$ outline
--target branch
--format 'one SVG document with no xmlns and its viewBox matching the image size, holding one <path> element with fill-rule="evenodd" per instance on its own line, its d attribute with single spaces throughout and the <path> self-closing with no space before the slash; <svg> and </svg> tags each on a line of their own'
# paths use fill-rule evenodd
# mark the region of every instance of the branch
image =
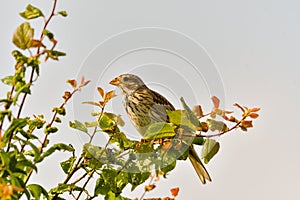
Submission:
<svg viewBox="0 0 300 200">
<path fill-rule="evenodd" d="M 46 20 L 41 33 L 40 38 L 40 40 L 41 44 L 44 37 L 44 29 L 45 31 L 47 27 L 52 18 L 55 14 L 56 4 L 57 6 L 57 0 L 54 0 L 53 6 L 50 15 L 47 20 Z M 23 96 L 19 109 L 18 108 L 17 119 L 19 119 L 20 118 L 23 107 L 25 103 L 25 101 L 27 97 L 28 93 L 25 93 Z M 30 84 L 29 84 L 28 88 L 29 90 L 33 82 L 34 74 L 35 69 L 32 66 L 29 81 Z M 8 140 L 8 144 L 6 152 L 9 152 L 10 148 L 10 144 L 13 136 L 13 133 L 11 133 Z M 40 50 L 42 45 L 39 45 L 37 49 L 37 51 L 35 57 L 38 57 L 40 54 Z M 11 92 L 10 94 L 10 98 L 12 95 L 14 90 L 14 86 L 12 86 Z M 0 129 L 1 131 L 2 129 L 2 124 L 1 122 Z"/>
<path fill-rule="evenodd" d="M 196 134 L 195 137 L 201 137 L 210 138 L 220 136 L 235 129 L 239 127 L 239 126 L 242 122 L 244 120 L 249 116 L 246 115 L 244 116 L 243 117 L 243 118 L 237 122 L 234 126 L 229 129 L 225 131 L 222 131 L 216 134 L 206 135 Z"/>
</svg>

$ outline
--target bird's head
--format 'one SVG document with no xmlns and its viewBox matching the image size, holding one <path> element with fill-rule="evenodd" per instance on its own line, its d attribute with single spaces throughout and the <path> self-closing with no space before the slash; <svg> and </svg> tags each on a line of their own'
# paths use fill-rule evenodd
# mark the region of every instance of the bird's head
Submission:
<svg viewBox="0 0 300 200">
<path fill-rule="evenodd" d="M 111 81 L 110 80 L 110 84 L 114 85 L 121 89 L 122 93 L 125 95 L 129 95 L 131 94 L 138 89 L 145 86 L 144 82 L 137 76 L 132 74 L 123 74 L 115 78 Z"/>
</svg>

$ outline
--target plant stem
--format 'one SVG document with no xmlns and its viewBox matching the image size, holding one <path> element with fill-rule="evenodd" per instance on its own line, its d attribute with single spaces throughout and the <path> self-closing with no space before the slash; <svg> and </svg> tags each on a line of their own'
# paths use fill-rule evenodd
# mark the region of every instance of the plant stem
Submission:
<svg viewBox="0 0 300 200">
<path fill-rule="evenodd" d="M 238 127 L 242 122 L 244 120 L 248 117 L 248 115 L 244 115 L 246 116 L 243 116 L 243 118 L 237 122 L 234 126 L 229 129 L 225 131 L 220 132 L 220 133 L 209 135 L 197 135 L 196 133 L 195 137 L 203 137 L 208 138 L 220 136 L 237 128 L 238 128 Z"/>
<path fill-rule="evenodd" d="M 66 98 L 59 108 L 63 108 L 67 103 L 70 98 L 72 98 L 73 95 L 78 91 L 80 90 L 77 88 L 75 89 L 74 89 L 72 93 L 67 97 L 69 98 Z M 40 148 L 40 153 L 43 153 L 43 150 L 47 142 L 47 141 L 49 134 L 46 134 Z M 48 127 L 51 127 L 53 124 L 58 113 L 56 112 L 55 112 L 52 118 L 50 124 L 49 122 Z M 31 169 L 25 181 L 25 185 L 27 183 L 33 172 L 33 169 Z"/>
<path fill-rule="evenodd" d="M 96 169 L 93 169 L 91 173 L 86 181 L 82 187 L 82 189 L 79 193 L 76 199 L 77 200 L 78 200 L 85 189 L 85 188 L 93 176 L 93 175 L 96 171 Z"/>
<path fill-rule="evenodd" d="M 56 4 L 57 6 L 57 0 L 54 0 L 52 10 L 49 17 L 48 18 L 45 22 L 40 36 L 40 42 L 41 44 L 44 37 L 44 29 L 45 31 L 47 27 L 52 18 L 55 14 Z M 25 103 L 25 101 L 27 97 L 28 93 L 25 93 L 23 96 L 19 109 L 18 108 L 17 119 L 19 119 L 20 118 L 23 107 Z M 33 82 L 34 74 L 35 70 L 32 66 L 29 80 L 30 86 L 29 84 L 28 88 L 29 90 Z M 9 152 L 10 148 L 11 141 L 14 133 L 11 133 L 8 140 L 8 144 L 6 152 Z M 37 49 L 37 51 L 35 57 L 39 57 L 40 55 L 41 45 L 39 45 Z M 14 86 L 12 86 L 11 94 L 10 94 L 12 97 L 12 94 Z M 2 124 L 1 127 L 2 129 Z"/>
</svg>

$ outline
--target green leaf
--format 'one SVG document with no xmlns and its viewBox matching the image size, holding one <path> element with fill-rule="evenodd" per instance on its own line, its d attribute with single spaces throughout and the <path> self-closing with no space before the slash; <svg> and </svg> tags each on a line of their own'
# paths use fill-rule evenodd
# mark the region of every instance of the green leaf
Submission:
<svg viewBox="0 0 300 200">
<path fill-rule="evenodd" d="M 143 183 L 150 177 L 151 173 L 149 172 L 142 172 L 140 173 L 129 173 L 129 180 L 128 180 L 129 182 L 132 186 L 131 190 L 132 192 L 135 188 Z M 138 171 L 138 169 L 134 169 L 136 170 L 132 170 L 134 171 Z"/>
<path fill-rule="evenodd" d="M 29 141 L 27 141 L 27 145 L 28 143 L 29 147 L 30 145 L 34 153 L 34 161 L 37 162 L 38 162 L 38 161 L 40 158 L 41 154 L 39 148 L 35 145 Z"/>
<path fill-rule="evenodd" d="M 164 173 L 164 176 L 170 171 L 174 169 L 176 165 L 176 157 L 177 159 L 175 152 L 170 151 L 166 153 L 163 153 L 161 156 L 162 158 L 160 163 L 159 163 L 161 171 Z"/>
<path fill-rule="evenodd" d="M 73 156 L 71 157 L 67 160 L 60 163 L 61 166 L 63 170 L 66 174 L 69 174 L 72 169 L 74 164 L 76 160 L 76 157 Z"/>
<path fill-rule="evenodd" d="M 142 137 L 145 139 L 157 139 L 170 138 L 175 136 L 175 128 L 177 127 L 170 123 L 160 122 L 156 122 L 158 123 L 154 123 L 149 126 L 144 136 Z"/>
<path fill-rule="evenodd" d="M 35 7 L 30 4 L 27 6 L 25 11 L 20 13 L 20 16 L 28 20 L 40 17 L 43 17 L 44 16 L 41 10 Z"/>
<path fill-rule="evenodd" d="M 24 155 L 24 158 L 22 160 L 18 160 L 17 165 L 16 163 L 16 168 L 25 168 L 25 167 L 33 169 L 37 172 L 37 168 L 36 165 L 34 165 L 31 161 L 26 159 Z"/>
<path fill-rule="evenodd" d="M 35 128 L 40 129 L 43 127 L 46 122 L 44 119 L 44 116 L 42 115 L 37 115 L 39 116 L 35 116 L 35 118 L 31 120 L 28 120 L 29 130 L 30 131 L 32 132 Z"/>
<path fill-rule="evenodd" d="M 201 124 L 197 118 L 194 114 L 192 110 L 188 107 L 183 98 L 182 96 L 180 99 L 182 104 L 184 108 L 184 110 L 188 111 L 187 112 L 187 116 L 188 114 L 189 119 L 191 122 L 193 124 L 197 127 L 201 127 Z"/>
<path fill-rule="evenodd" d="M 18 68 L 26 63 L 27 63 L 28 59 L 28 57 L 27 57 L 17 50 L 13 50 L 12 53 L 12 54 L 16 61 L 15 68 L 18 69 Z"/>
<path fill-rule="evenodd" d="M 30 139 L 38 139 L 38 137 L 33 134 L 29 132 L 27 132 L 22 129 L 17 131 L 24 137 L 29 140 Z"/>
<path fill-rule="evenodd" d="M 57 13 L 64 17 L 67 17 L 68 15 L 66 11 L 60 11 Z"/>
<path fill-rule="evenodd" d="M 54 39 L 54 34 L 48 30 L 45 29 L 43 32 L 44 35 L 48 37 L 49 41 L 50 40 Z"/>
<path fill-rule="evenodd" d="M 108 185 L 111 191 L 116 194 L 121 194 L 122 191 L 125 186 L 127 185 L 128 181 L 128 173 L 121 171 L 121 172 L 117 170 L 113 169 L 103 169 L 101 175 L 106 186 L 107 185 Z"/>
<path fill-rule="evenodd" d="M 27 125 L 27 120 L 29 119 L 25 118 L 18 118 L 20 119 L 13 118 L 13 119 L 10 125 L 4 133 L 3 136 L 2 142 L 5 144 L 6 144 L 11 134 L 13 134 L 16 130 L 17 129 L 21 129 Z"/>
<path fill-rule="evenodd" d="M 131 200 L 129 198 L 123 197 L 121 195 L 113 193 L 112 191 L 109 191 L 106 195 L 104 199 L 107 200 Z"/>
<path fill-rule="evenodd" d="M 14 104 L 16 104 L 19 96 L 22 92 L 23 93 L 30 94 L 31 93 L 30 89 L 31 83 L 26 83 L 28 84 L 22 84 L 16 85 L 16 88 L 17 92 L 12 99 Z M 22 82 L 17 82 L 20 83 Z M 21 87 L 18 87 L 19 86 Z"/>
<path fill-rule="evenodd" d="M 75 191 L 81 191 L 82 189 L 82 188 L 77 186 L 73 184 L 59 184 L 57 187 L 53 188 L 49 191 L 49 194 L 62 194 L 66 192 Z"/>
<path fill-rule="evenodd" d="M 61 123 L 62 121 L 59 117 L 55 117 L 54 121 L 57 123 Z"/>
<path fill-rule="evenodd" d="M 49 127 L 45 128 L 44 132 L 46 133 L 44 134 L 49 134 L 54 133 L 58 131 L 58 128 L 56 127 L 50 126 L 52 127 Z"/>
<path fill-rule="evenodd" d="M 65 116 L 66 115 L 66 111 L 64 107 L 60 108 L 58 107 L 54 107 L 52 111 L 52 112 L 56 112 L 60 115 Z"/>
<path fill-rule="evenodd" d="M 169 119 L 170 122 L 178 126 L 178 127 L 182 127 L 182 128 L 186 127 L 192 130 L 196 130 L 196 125 L 190 121 L 190 117 L 188 113 L 188 111 L 184 110 L 179 110 L 171 111 L 167 110 L 167 112 Z"/>
<path fill-rule="evenodd" d="M 212 139 L 206 139 L 206 140 L 203 147 L 202 152 L 202 157 L 204 160 L 205 164 L 206 164 L 216 155 L 219 150 L 220 146 L 219 142 L 216 141 Z"/>
<path fill-rule="evenodd" d="M 205 142 L 204 138 L 202 137 L 194 137 L 192 144 L 201 145 L 203 145 Z"/>
<path fill-rule="evenodd" d="M 39 72 L 40 58 L 39 56 L 35 57 L 31 57 L 27 59 L 27 67 L 29 67 L 29 66 L 33 68 L 36 74 L 39 76 Z"/>
<path fill-rule="evenodd" d="M 37 184 L 31 184 L 27 186 L 27 187 L 34 198 L 34 199 L 38 200 L 43 198 L 41 198 L 42 195 L 48 199 L 49 196 L 48 195 L 47 191 L 41 186 Z"/>
<path fill-rule="evenodd" d="M 9 153 L 4 152 L 1 148 L 0 152 L 1 164 L 5 169 L 5 167 L 9 167 L 10 165 L 10 158 Z"/>
<path fill-rule="evenodd" d="M 133 147 L 134 144 L 136 144 L 136 142 L 129 140 L 123 132 L 117 132 L 116 134 L 115 132 L 111 138 L 110 143 L 117 143 L 117 144 L 122 150 L 127 149 L 131 147 Z"/>
<path fill-rule="evenodd" d="M 108 133 L 115 132 L 119 132 L 119 130 L 117 126 L 117 116 L 115 114 L 111 113 L 104 112 L 99 122 L 99 125 L 102 130 Z"/>
<path fill-rule="evenodd" d="M 100 194 L 102 195 L 106 195 L 110 190 L 110 189 L 109 185 L 105 184 L 105 182 L 103 178 L 102 177 L 101 175 L 97 180 L 96 183 L 94 190 L 94 195 L 96 196 Z"/>
<path fill-rule="evenodd" d="M 206 119 L 208 120 L 206 122 L 208 126 L 211 131 L 217 131 L 215 130 L 222 131 L 227 131 L 228 129 L 227 125 L 224 122 L 210 119 Z"/>
<path fill-rule="evenodd" d="M 78 130 L 88 134 L 88 130 L 86 126 L 84 125 L 86 124 L 84 124 L 79 121 L 75 120 L 76 121 L 72 122 L 70 120 L 69 125 L 70 127 Z"/>
<path fill-rule="evenodd" d="M 43 161 L 43 159 L 49 156 L 55 152 L 56 151 L 60 151 L 64 150 L 62 151 L 74 152 L 75 150 L 74 148 L 69 145 L 63 144 L 64 143 L 59 143 L 57 144 L 56 144 L 51 147 L 41 155 L 40 159 L 37 161 L 39 162 Z"/>
<path fill-rule="evenodd" d="M 168 152 L 172 152 L 172 153 L 176 154 L 177 161 L 178 160 L 186 160 L 188 156 L 189 150 L 189 146 L 191 145 L 193 138 L 189 137 L 185 138 L 183 139 L 185 140 L 177 139 L 173 139 L 172 142 L 172 148 L 168 150 Z"/>
<path fill-rule="evenodd" d="M 2 83 L 6 84 L 7 85 L 12 85 L 13 81 L 13 78 L 15 77 L 11 76 L 7 76 L 1 79 Z"/>
<path fill-rule="evenodd" d="M 29 26 L 31 25 L 27 22 L 25 22 L 18 26 L 17 28 L 15 32 L 14 31 L 13 39 L 13 43 L 19 48 L 23 50 L 30 48 L 32 45 L 32 41 L 34 34 L 34 29 Z"/>
<path fill-rule="evenodd" d="M 105 163 L 109 162 L 107 158 L 106 159 L 106 154 L 105 149 L 97 146 L 95 146 L 89 143 L 86 143 L 83 147 L 83 156 L 86 158 L 87 162 L 86 164 L 91 168 L 95 169 L 99 168 L 103 165 L 104 161 Z"/>
<path fill-rule="evenodd" d="M 54 60 L 59 60 L 59 57 L 64 56 L 66 56 L 66 53 L 64 52 L 53 50 L 45 50 L 46 55 L 47 53 L 46 60 L 49 58 L 50 58 Z"/>
</svg>

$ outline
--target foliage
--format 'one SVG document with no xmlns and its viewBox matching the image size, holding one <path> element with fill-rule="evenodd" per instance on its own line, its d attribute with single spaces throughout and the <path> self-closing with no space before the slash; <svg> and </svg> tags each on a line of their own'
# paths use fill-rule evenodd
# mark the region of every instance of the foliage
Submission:
<svg viewBox="0 0 300 200">
<path fill-rule="evenodd" d="M 178 161 L 187 159 L 189 147 L 193 144 L 202 146 L 202 157 L 206 164 L 216 155 L 220 147 L 220 143 L 212 138 L 229 132 L 236 129 L 245 131 L 253 127 L 251 119 L 257 119 L 259 108 L 248 108 L 235 103 L 234 106 L 241 110 L 242 114 L 240 118 L 233 116 L 231 112 L 219 108 L 219 101 L 218 97 L 212 97 L 214 107 L 210 113 L 204 115 L 201 106 L 195 106 L 192 111 L 181 97 L 183 110 L 168 111 L 169 122 L 154 123 L 150 126 L 145 135 L 140 141 L 129 139 L 121 130 L 124 123 L 119 114 L 106 112 L 105 108 L 114 96 L 114 91 L 105 92 L 101 87 L 97 88 L 100 100 L 96 102 L 87 101 L 83 103 L 99 108 L 99 112 L 92 114 L 97 120 L 90 122 L 82 122 L 75 120 L 69 123 L 70 127 L 79 131 L 89 136 L 89 141 L 83 146 L 79 156 L 75 153 L 75 149 L 65 141 L 61 143 L 50 145 L 51 135 L 58 132 L 57 125 L 62 122 L 61 118 L 67 114 L 65 107 L 74 94 L 78 92 L 90 82 L 83 78 L 78 82 L 74 80 L 66 80 L 72 89 L 63 93 L 61 105 L 52 109 L 53 114 L 50 119 L 45 119 L 43 114 L 34 114 L 30 116 L 23 116 L 22 111 L 31 92 L 31 88 L 34 82 L 39 78 L 41 63 L 46 62 L 50 59 L 56 61 L 67 54 L 56 49 L 57 41 L 52 31 L 48 30 L 48 25 L 54 16 L 67 17 L 67 11 L 56 11 L 57 0 L 54 0 L 51 12 L 47 18 L 42 11 L 34 6 L 29 4 L 19 15 L 27 21 L 18 26 L 14 32 L 12 41 L 17 48 L 11 53 L 15 59 L 15 74 L 1 78 L 2 83 L 11 87 L 5 97 L 0 99 L 0 155 L 0 200 L 25 198 L 30 199 L 63 199 L 69 195 L 75 199 L 80 199 L 84 194 L 87 200 L 101 195 L 108 200 L 113 199 L 126 200 L 122 193 L 124 188 L 128 185 L 133 190 L 150 178 L 150 182 L 144 188 L 143 195 L 138 199 L 144 199 L 144 195 L 154 189 L 156 183 L 161 176 L 165 177 L 175 168 Z M 38 171 L 40 165 L 48 156 L 53 156 L 55 151 L 63 151 L 70 155 L 68 159 L 60 163 L 62 170 L 66 175 L 65 179 L 54 188 L 48 189 L 37 183 L 31 183 L 31 176 Z M 31 27 L 30 20 L 36 20 L 40 18 L 44 19 L 41 33 L 36 40 L 35 28 Z M 108 139 L 105 146 L 94 146 L 92 142 L 96 134 L 106 135 Z M 171 196 L 162 199 L 174 199 L 178 194 L 180 188 L 171 188 Z M 92 191 L 88 191 L 87 184 L 93 184 L 92 177 L 95 181 Z"/>
</svg>

